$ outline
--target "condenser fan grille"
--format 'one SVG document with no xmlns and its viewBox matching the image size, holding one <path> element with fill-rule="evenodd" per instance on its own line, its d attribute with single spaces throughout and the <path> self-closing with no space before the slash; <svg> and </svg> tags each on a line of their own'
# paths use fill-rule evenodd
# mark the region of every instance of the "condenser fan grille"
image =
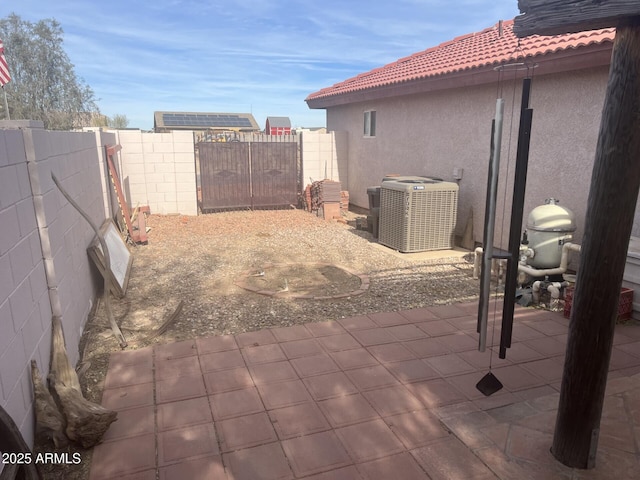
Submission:
<svg viewBox="0 0 640 480">
<path fill-rule="evenodd" d="M 457 213 L 458 185 L 454 183 L 444 182 L 423 185 L 405 184 L 401 182 L 385 181 L 381 186 L 380 216 L 379 231 L 379 242 L 402 252 L 416 252 L 452 248 Z"/>
</svg>

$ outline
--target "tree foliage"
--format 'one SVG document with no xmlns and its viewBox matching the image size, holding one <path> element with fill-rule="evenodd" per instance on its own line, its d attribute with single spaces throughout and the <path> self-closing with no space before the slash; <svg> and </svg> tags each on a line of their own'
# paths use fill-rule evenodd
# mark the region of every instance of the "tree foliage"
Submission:
<svg viewBox="0 0 640 480">
<path fill-rule="evenodd" d="M 4 42 L 5 54 L 12 80 L 5 86 L 11 119 L 43 120 L 45 128 L 65 130 L 93 124 L 93 118 L 100 115 L 92 89 L 76 76 L 73 65 L 63 48 L 63 31 L 59 23 L 53 19 L 40 20 L 36 23 L 29 22 L 12 13 L 6 18 L 0 20 L 0 38 Z"/>
<path fill-rule="evenodd" d="M 117 129 L 123 129 L 128 127 L 129 121 L 125 114 L 115 114 L 111 117 L 109 117 L 108 126 Z"/>
</svg>

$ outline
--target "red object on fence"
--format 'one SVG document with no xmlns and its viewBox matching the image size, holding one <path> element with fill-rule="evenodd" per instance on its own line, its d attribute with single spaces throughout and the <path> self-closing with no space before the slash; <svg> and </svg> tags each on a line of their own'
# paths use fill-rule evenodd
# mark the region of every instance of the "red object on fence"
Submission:
<svg viewBox="0 0 640 480">
<path fill-rule="evenodd" d="M 151 213 L 148 206 L 140 207 L 136 218 L 132 221 L 128 205 L 126 202 L 120 181 L 112 157 L 121 149 L 121 145 L 109 146 L 105 146 L 107 163 L 108 168 L 117 197 L 128 232 L 130 239 L 137 244 L 148 244 L 148 239 L 146 231 L 145 213 Z"/>
<path fill-rule="evenodd" d="M 618 319 L 631 319 L 633 308 L 633 289 L 626 288 L 622 288 L 619 299 L 618 310 Z M 569 318 L 570 316 L 575 287 L 566 287 L 564 297 L 565 298 L 564 313 L 565 318 Z"/>
<path fill-rule="evenodd" d="M 4 49 L 2 40 L 0 40 L 0 86 L 3 86 L 9 82 L 11 78 L 6 60 L 4 53 Z"/>
</svg>

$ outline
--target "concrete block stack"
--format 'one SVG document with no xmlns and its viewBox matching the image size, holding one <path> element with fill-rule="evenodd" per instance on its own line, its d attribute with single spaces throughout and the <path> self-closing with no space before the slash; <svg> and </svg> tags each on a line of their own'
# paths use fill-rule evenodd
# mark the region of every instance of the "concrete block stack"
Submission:
<svg viewBox="0 0 640 480">
<path fill-rule="evenodd" d="M 347 212 L 349 208 L 349 192 L 347 191 L 341 191 L 341 193 L 340 208 L 341 212 Z"/>
<path fill-rule="evenodd" d="M 341 186 L 340 182 L 325 179 L 321 181 L 313 182 L 310 189 L 310 198 L 311 211 L 323 218 L 329 220 L 337 218 L 341 218 L 341 209 L 342 201 Z"/>
</svg>

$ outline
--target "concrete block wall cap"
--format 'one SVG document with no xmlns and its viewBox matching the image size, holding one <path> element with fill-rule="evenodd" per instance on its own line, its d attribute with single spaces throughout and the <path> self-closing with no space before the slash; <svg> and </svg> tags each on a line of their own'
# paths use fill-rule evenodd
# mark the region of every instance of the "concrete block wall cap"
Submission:
<svg viewBox="0 0 640 480">
<path fill-rule="evenodd" d="M 39 120 L 0 120 L 0 129 L 23 129 L 27 128 L 40 129 L 44 129 L 44 125 L 43 121 Z"/>
</svg>

